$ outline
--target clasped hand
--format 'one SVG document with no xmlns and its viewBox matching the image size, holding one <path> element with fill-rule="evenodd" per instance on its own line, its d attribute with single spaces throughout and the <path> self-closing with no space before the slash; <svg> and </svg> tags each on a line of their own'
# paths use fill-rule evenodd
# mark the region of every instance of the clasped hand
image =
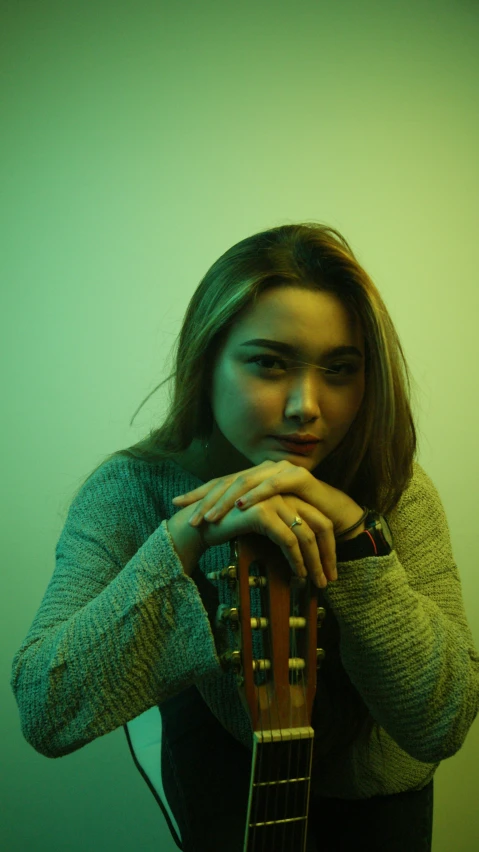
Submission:
<svg viewBox="0 0 479 852">
<path fill-rule="evenodd" d="M 217 522 L 234 507 L 243 510 L 278 494 L 295 495 L 316 509 L 314 524 L 308 519 L 309 526 L 315 534 L 317 545 L 321 550 L 321 566 L 324 579 L 319 585 L 326 586 L 326 573 L 331 581 L 337 579 L 335 536 L 355 522 L 362 512 L 361 508 L 345 493 L 314 477 L 309 471 L 286 460 L 275 462 L 266 460 L 260 464 L 244 471 L 213 479 L 199 487 L 173 499 L 174 503 L 182 507 L 200 501 L 188 523 L 195 527 L 204 522 Z M 302 534 L 302 525 L 292 527 L 299 540 Z"/>
</svg>

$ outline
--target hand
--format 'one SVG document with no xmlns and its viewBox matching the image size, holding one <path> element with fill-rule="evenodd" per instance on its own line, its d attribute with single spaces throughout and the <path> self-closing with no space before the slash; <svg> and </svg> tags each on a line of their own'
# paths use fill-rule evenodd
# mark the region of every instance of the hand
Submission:
<svg viewBox="0 0 479 852">
<path fill-rule="evenodd" d="M 280 548 L 295 574 L 299 577 L 310 577 L 317 586 L 325 587 L 327 583 L 326 575 L 332 580 L 337 579 L 335 545 L 332 522 L 309 504 L 303 501 L 295 495 L 282 495 L 278 494 L 263 500 L 243 510 L 233 507 L 218 521 L 211 523 L 204 521 L 195 529 L 202 543 L 202 553 L 209 547 L 216 546 L 250 533 L 255 533 L 267 537 Z M 191 510 L 196 508 L 197 504 L 193 507 L 186 506 L 173 517 L 181 516 L 181 523 L 186 524 L 191 518 Z M 291 529 L 291 523 L 298 514 L 302 522 Z"/>
<path fill-rule="evenodd" d="M 315 508 L 321 517 L 316 514 L 315 533 L 322 548 L 323 562 L 334 568 L 329 575 L 333 579 L 336 562 L 334 537 L 357 521 L 362 513 L 361 508 L 345 493 L 317 479 L 306 469 L 292 464 L 286 460 L 278 462 L 267 460 L 261 464 L 247 470 L 214 479 L 185 494 L 174 498 L 173 502 L 184 507 L 191 503 L 199 503 L 190 521 L 192 526 L 199 525 L 203 519 L 209 522 L 218 521 L 235 506 L 235 500 L 240 497 L 243 503 L 242 509 L 246 509 L 272 496 L 287 493 L 292 497 L 296 495 L 306 503 Z M 292 506 L 292 515 L 283 521 L 289 526 L 293 522 L 295 512 L 302 514 Z M 295 525 L 292 531 L 300 539 L 300 531 L 305 532 L 304 525 Z M 208 510 L 214 507 L 216 513 L 211 515 Z"/>
</svg>

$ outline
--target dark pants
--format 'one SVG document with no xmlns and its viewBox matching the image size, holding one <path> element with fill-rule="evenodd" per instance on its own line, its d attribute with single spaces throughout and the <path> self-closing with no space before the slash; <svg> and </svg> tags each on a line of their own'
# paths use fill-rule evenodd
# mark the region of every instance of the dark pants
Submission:
<svg viewBox="0 0 479 852">
<path fill-rule="evenodd" d="M 196 688 L 192 687 L 160 705 L 163 726 L 162 743 L 162 776 L 165 793 L 182 835 L 182 844 L 176 843 L 185 852 L 242 852 L 251 773 L 252 754 L 225 730 L 208 708 Z M 433 809 L 433 781 L 422 790 L 355 801 L 326 798 L 310 800 L 309 810 L 307 852 L 348 852 L 364 848 L 371 852 L 431 852 Z M 276 850 L 258 850 L 258 852 L 276 852 Z"/>
</svg>

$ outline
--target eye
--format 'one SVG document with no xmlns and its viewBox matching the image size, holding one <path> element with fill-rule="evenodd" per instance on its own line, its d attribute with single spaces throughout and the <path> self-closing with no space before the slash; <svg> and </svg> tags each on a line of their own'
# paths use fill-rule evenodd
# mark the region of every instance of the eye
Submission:
<svg viewBox="0 0 479 852">
<path fill-rule="evenodd" d="M 357 372 L 358 368 L 355 364 L 347 362 L 333 364 L 330 368 L 323 368 L 324 373 L 332 378 L 337 377 L 344 378 Z M 287 362 L 274 356 L 268 355 L 259 355 L 249 359 L 249 363 L 256 363 L 261 370 L 271 371 L 275 369 L 271 366 L 261 366 L 259 362 L 269 362 L 273 364 L 280 364 L 283 368 L 287 367 Z M 342 369 L 346 372 L 341 373 Z"/>
<path fill-rule="evenodd" d="M 258 363 L 258 367 L 260 361 L 267 361 L 279 364 L 286 366 L 286 362 L 281 359 L 275 358 L 274 356 L 260 355 L 261 356 L 256 356 L 250 359 L 250 362 L 254 363 Z M 270 370 L 274 368 L 271 367 L 260 367 L 260 369 Z"/>
<path fill-rule="evenodd" d="M 351 363 L 345 363 L 337 364 L 325 371 L 329 373 L 333 373 L 336 375 L 340 375 L 339 371 L 342 367 L 346 369 L 346 374 L 351 374 L 357 372 L 357 366 Z"/>
</svg>

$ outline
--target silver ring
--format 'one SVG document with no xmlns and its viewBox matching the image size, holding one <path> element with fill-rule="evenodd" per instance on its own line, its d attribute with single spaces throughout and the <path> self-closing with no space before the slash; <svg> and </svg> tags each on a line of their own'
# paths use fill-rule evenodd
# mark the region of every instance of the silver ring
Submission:
<svg viewBox="0 0 479 852">
<path fill-rule="evenodd" d="M 295 519 L 291 525 L 290 526 L 291 529 L 297 524 L 301 525 L 303 522 L 301 518 L 297 515 L 296 514 Z"/>
</svg>

